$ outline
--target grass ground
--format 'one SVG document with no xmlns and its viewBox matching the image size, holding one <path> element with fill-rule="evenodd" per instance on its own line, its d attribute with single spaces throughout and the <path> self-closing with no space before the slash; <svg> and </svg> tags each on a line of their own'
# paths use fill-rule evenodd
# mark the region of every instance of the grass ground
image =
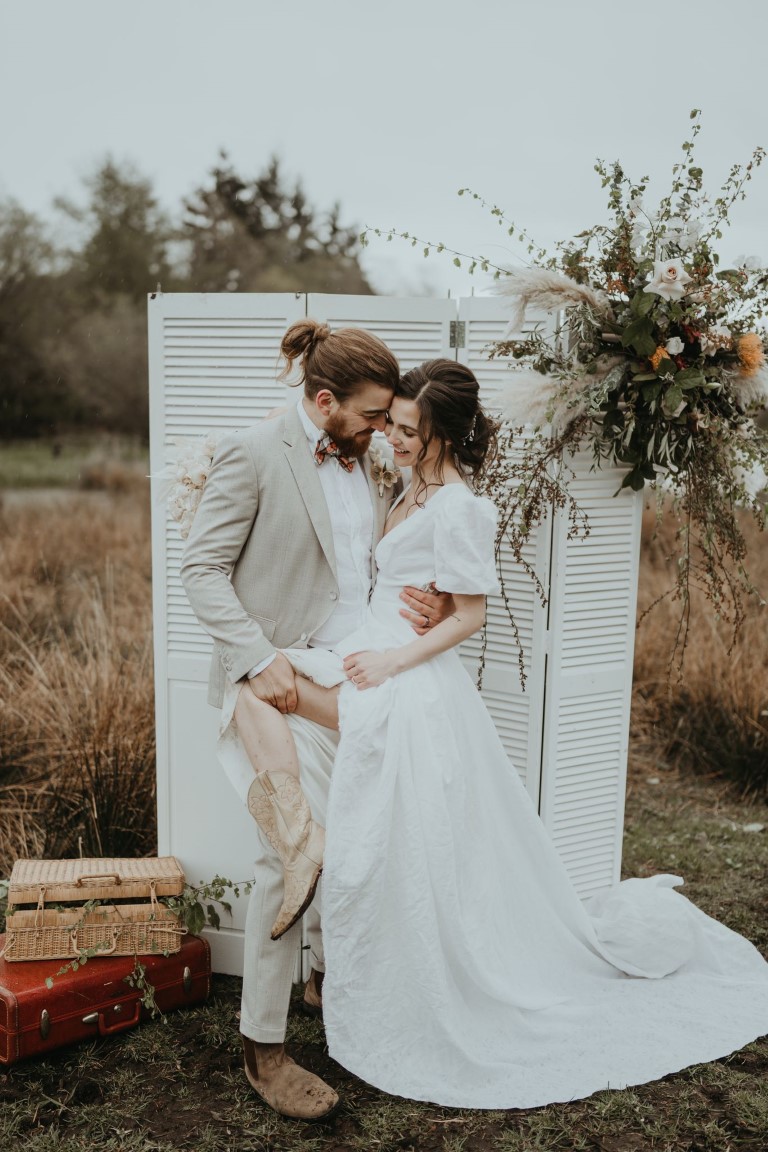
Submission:
<svg viewBox="0 0 768 1152">
<path fill-rule="evenodd" d="M 288 1040 L 295 1056 L 339 1089 L 344 1107 L 329 1124 L 312 1126 L 275 1117 L 251 1092 L 242 1073 L 237 1028 L 239 980 L 216 976 L 211 1001 L 119 1037 L 97 1040 L 39 1061 L 28 1061 L 0 1074 L 0 1150 L 22 1146 L 26 1152 L 315 1152 L 604 1152 L 764 1152 L 768 1146 L 768 1038 L 716 1062 L 687 1069 L 658 1082 L 618 1092 L 603 1092 L 578 1102 L 522 1111 L 469 1111 L 445 1109 L 386 1096 L 350 1076 L 327 1056 L 322 1023 L 291 1011 Z M 624 869 L 631 876 L 672 869 L 686 875 L 686 893 L 702 907 L 768 950 L 763 884 L 768 873 L 768 834 L 746 830 L 748 825 L 768 824 L 768 804 L 740 799 L 724 783 L 662 770 L 650 778 L 642 761 L 631 764 Z"/>
</svg>

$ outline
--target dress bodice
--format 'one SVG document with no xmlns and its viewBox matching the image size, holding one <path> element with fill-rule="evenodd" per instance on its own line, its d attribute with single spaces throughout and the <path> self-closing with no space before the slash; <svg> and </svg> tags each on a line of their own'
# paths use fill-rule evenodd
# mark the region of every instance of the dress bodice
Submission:
<svg viewBox="0 0 768 1152">
<path fill-rule="evenodd" d="M 496 526 L 496 508 L 490 500 L 473 494 L 463 483 L 450 483 L 442 486 L 420 507 L 384 534 L 377 547 L 375 555 L 378 573 L 370 604 L 371 613 L 378 623 L 391 626 L 404 642 L 414 637 L 410 625 L 398 614 L 403 605 L 399 595 L 405 585 L 422 586 L 434 583 L 438 590 L 460 594 L 488 594 L 498 590 L 494 546 Z"/>
</svg>

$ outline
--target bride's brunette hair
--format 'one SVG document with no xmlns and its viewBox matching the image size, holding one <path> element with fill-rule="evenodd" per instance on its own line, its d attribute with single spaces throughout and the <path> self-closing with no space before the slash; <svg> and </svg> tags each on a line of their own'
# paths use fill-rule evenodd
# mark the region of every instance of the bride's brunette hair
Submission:
<svg viewBox="0 0 768 1152">
<path fill-rule="evenodd" d="M 279 378 L 284 379 L 290 374 L 296 361 L 300 361 L 300 376 L 293 384 L 303 384 L 306 397 L 313 399 L 321 389 L 329 389 L 341 404 L 352 396 L 362 383 L 373 383 L 394 391 L 399 379 L 399 368 L 396 358 L 379 338 L 363 329 L 344 328 L 333 331 L 325 324 L 309 318 L 295 323 L 288 328 L 282 340 L 280 351 L 287 364 Z"/>
<path fill-rule="evenodd" d="M 491 462 L 496 453 L 498 424 L 485 413 L 479 402 L 479 385 L 472 371 L 464 364 L 448 359 L 436 359 L 424 363 L 404 374 L 396 385 L 395 396 L 415 402 L 420 415 L 418 433 L 423 445 L 419 458 L 424 459 L 429 441 L 434 437 L 441 443 L 436 462 L 436 474 L 442 478 L 443 466 L 447 453 L 451 453 L 460 471 L 476 480 L 481 478 L 486 465 Z"/>
</svg>

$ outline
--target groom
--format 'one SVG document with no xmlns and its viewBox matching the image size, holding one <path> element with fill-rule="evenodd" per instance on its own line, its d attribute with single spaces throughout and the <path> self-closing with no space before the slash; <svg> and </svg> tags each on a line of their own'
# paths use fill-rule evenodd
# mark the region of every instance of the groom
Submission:
<svg viewBox="0 0 768 1152">
<path fill-rule="evenodd" d="M 181 575 L 191 606 L 215 642 L 208 702 L 221 707 L 227 682 L 247 681 L 238 701 L 238 730 L 253 768 L 268 771 L 258 727 L 244 722 L 250 703 L 256 711 L 268 704 L 287 715 L 299 758 L 301 782 L 314 818 L 324 824 L 326 799 L 338 734 L 291 713 L 296 706 L 295 672 L 279 648 L 315 646 L 330 648 L 359 625 L 369 597 L 373 575 L 373 551 L 382 534 L 392 491 L 372 478 L 368 453 L 374 430 L 382 431 L 399 373 L 397 361 L 378 337 L 358 329 L 329 330 L 308 320 L 290 328 L 282 344 L 290 363 L 298 329 L 302 329 L 304 390 L 300 400 L 272 419 L 222 439 L 184 553 Z M 241 1027 L 248 1081 L 269 1105 L 283 1115 L 312 1120 L 328 1115 L 339 1104 L 337 1094 L 319 1078 L 296 1065 L 285 1052 L 284 1041 L 294 961 L 300 935 L 299 921 L 278 940 L 270 939 L 270 928 L 281 910 L 284 871 L 273 846 L 261 835 L 246 923 Z M 441 619 L 447 609 L 439 598 L 415 589 L 403 589 L 404 613 L 418 632 Z M 319 918 L 313 907 L 306 914 L 313 970 L 304 1000 L 319 1010 L 323 965 Z M 238 789 L 245 795 L 248 779 Z"/>
</svg>

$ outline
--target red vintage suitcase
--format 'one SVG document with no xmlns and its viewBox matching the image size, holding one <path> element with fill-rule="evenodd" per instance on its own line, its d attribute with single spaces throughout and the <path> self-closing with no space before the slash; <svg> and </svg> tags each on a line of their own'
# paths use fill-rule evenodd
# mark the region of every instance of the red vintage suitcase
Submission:
<svg viewBox="0 0 768 1152">
<path fill-rule="evenodd" d="M 9 1065 L 20 1059 L 44 1053 L 68 1044 L 102 1035 L 109 1036 L 135 1026 L 149 1015 L 141 1002 L 142 992 L 125 981 L 134 968 L 133 957 L 91 958 L 75 972 L 56 975 L 63 965 L 60 960 L 30 961 L 7 963 L 0 958 L 0 1065 Z M 184 938 L 180 951 L 169 955 L 155 954 L 139 958 L 146 969 L 146 979 L 153 986 L 157 1005 L 161 1012 L 206 1000 L 210 989 L 210 946 L 204 938 L 187 934 Z M 46 978 L 52 978 L 52 987 L 46 985 Z M 5 941 L 0 935 L 0 952 Z"/>
</svg>

